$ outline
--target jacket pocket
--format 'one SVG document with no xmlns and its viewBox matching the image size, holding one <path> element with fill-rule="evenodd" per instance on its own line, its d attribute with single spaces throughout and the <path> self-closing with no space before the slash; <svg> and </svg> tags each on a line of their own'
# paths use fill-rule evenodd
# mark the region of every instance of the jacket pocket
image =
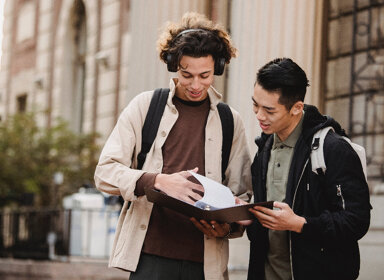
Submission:
<svg viewBox="0 0 384 280">
<path fill-rule="evenodd" d="M 114 244 L 114 248 L 113 253 L 114 251 L 113 257 L 114 257 L 118 256 L 121 252 L 125 244 L 127 239 L 126 235 L 128 231 L 129 224 L 131 219 L 131 215 L 133 208 L 133 202 L 129 201 L 130 202 L 125 202 L 125 203 L 119 217 L 119 224 L 121 221 L 121 227 L 116 229 Z M 127 204 L 127 208 L 124 208 L 125 204 Z"/>
<path fill-rule="evenodd" d="M 325 248 L 324 253 L 325 253 L 324 258 L 326 265 L 325 270 L 327 273 L 327 277 L 323 279 L 350 280 L 355 279 L 358 277 L 360 266 L 359 250 L 357 244 L 358 243 L 348 243 L 341 246 L 330 248 Z"/>
</svg>

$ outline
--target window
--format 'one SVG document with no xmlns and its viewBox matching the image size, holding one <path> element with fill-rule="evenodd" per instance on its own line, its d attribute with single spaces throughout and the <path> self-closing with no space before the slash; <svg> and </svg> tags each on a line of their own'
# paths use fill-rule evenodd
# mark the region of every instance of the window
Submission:
<svg viewBox="0 0 384 280">
<path fill-rule="evenodd" d="M 384 175 L 384 82 L 384 1 L 373 1 L 359 0 L 355 1 L 343 0 L 329 0 L 328 21 L 328 40 L 326 64 L 326 87 L 324 99 L 325 114 L 332 115 L 346 129 L 347 133 L 353 141 L 364 146 L 367 154 L 368 176 L 371 187 L 383 181 Z"/>
<path fill-rule="evenodd" d="M 18 113 L 22 113 L 26 112 L 27 104 L 27 95 L 25 94 L 23 95 L 21 95 L 17 97 L 17 111 Z"/>
</svg>

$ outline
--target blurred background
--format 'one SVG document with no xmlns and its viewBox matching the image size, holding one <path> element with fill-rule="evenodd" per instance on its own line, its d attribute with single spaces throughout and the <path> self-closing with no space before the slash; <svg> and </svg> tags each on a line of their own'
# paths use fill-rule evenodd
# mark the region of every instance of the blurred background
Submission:
<svg viewBox="0 0 384 280">
<path fill-rule="evenodd" d="M 100 149 L 114 126 L 120 113 L 133 97 L 143 91 L 168 86 L 170 75 L 158 57 L 155 45 L 159 31 L 166 21 L 178 21 L 186 11 L 197 11 L 228 28 L 239 52 L 237 58 L 232 60 L 223 76 L 215 78 L 214 86 L 223 94 L 226 102 L 240 112 L 245 123 L 252 157 L 257 150 L 253 140 L 260 132 L 257 121 L 253 113 L 251 98 L 257 69 L 275 57 L 290 57 L 306 71 L 311 84 L 305 102 L 318 106 L 322 113 L 331 115 L 341 123 L 353 141 L 364 146 L 367 152 L 368 178 L 373 208 L 371 226 L 368 233 L 361 241 L 361 279 L 382 279 L 384 257 L 384 0 L 74 0 L 0 0 L 2 32 L 0 78 L 0 239 L 0 279 L 126 279 L 124 272 L 106 268 L 120 206 L 116 197 L 106 196 L 96 191 L 93 184 L 93 173 Z M 247 237 L 230 242 L 230 279 L 246 279 L 249 249 Z"/>
</svg>

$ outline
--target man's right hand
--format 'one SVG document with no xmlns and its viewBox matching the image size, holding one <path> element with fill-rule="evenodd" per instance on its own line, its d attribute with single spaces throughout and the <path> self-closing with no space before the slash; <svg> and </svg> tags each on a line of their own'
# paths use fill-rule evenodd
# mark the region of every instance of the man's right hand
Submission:
<svg viewBox="0 0 384 280">
<path fill-rule="evenodd" d="M 170 174 L 158 174 L 155 179 L 154 187 L 170 196 L 175 198 L 186 202 L 192 204 L 196 201 L 201 199 L 204 192 L 204 188 L 200 185 L 192 182 L 187 179 L 192 175 L 187 171 L 181 171 L 181 172 Z M 196 168 L 191 171 L 197 172 L 199 168 Z"/>
</svg>

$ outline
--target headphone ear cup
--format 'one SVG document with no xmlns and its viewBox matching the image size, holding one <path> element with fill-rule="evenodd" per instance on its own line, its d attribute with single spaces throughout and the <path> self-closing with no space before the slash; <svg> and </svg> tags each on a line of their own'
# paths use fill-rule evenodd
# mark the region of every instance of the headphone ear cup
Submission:
<svg viewBox="0 0 384 280">
<path fill-rule="evenodd" d="M 219 76 L 223 74 L 226 62 L 225 63 L 225 58 L 218 58 L 217 60 L 216 58 L 214 69 L 214 75 L 218 75 Z"/>
<path fill-rule="evenodd" d="M 174 58 L 174 55 L 173 55 L 169 53 L 167 55 L 167 68 L 169 72 L 177 72 L 177 64 Z"/>
</svg>

